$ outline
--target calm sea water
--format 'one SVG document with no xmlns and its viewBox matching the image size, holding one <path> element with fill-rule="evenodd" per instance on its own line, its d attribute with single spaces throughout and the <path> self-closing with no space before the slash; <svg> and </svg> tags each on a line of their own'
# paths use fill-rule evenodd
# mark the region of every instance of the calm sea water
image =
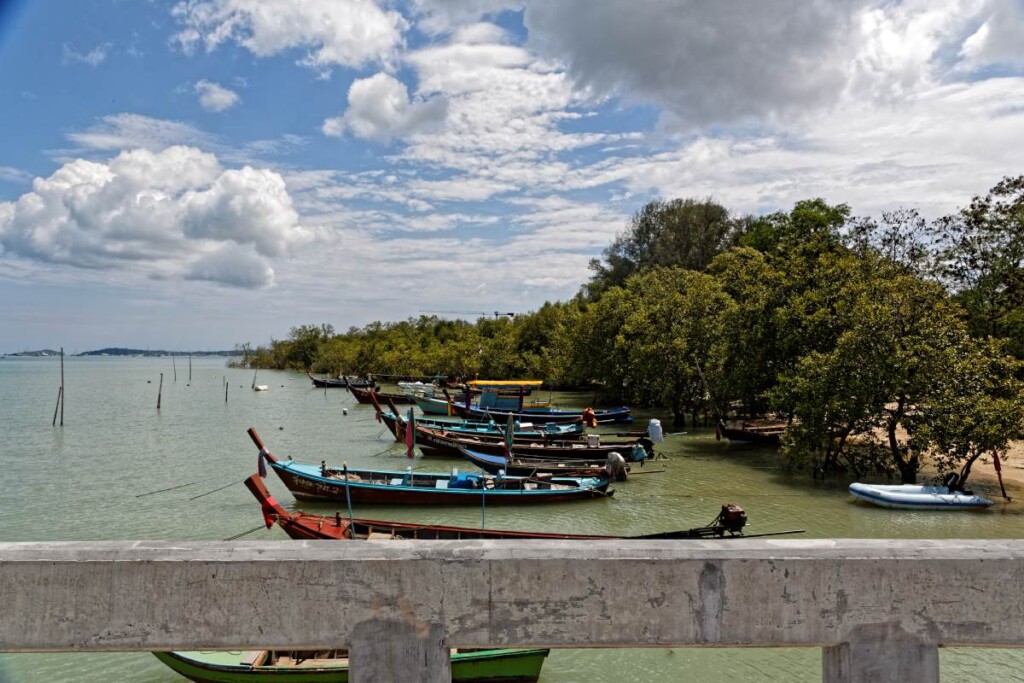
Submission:
<svg viewBox="0 0 1024 683">
<path fill-rule="evenodd" d="M 253 372 L 225 368 L 223 359 L 193 359 L 191 382 L 187 359 L 178 358 L 175 382 L 171 359 L 70 358 L 66 360 L 65 427 L 50 427 L 60 378 L 56 359 L 0 359 L 0 541 L 140 539 L 223 539 L 260 526 L 248 539 L 285 539 L 282 531 L 262 529 L 259 508 L 240 482 L 256 469 L 256 451 L 244 431 L 254 425 L 273 453 L 303 461 L 404 469 L 404 452 L 373 418 L 371 407 L 357 405 L 345 390 L 317 390 L 299 373 L 260 371 L 256 383 L 270 385 L 267 392 L 251 392 Z M 712 520 L 723 501 L 739 502 L 749 513 L 751 533 L 802 528 L 812 537 L 937 538 L 1024 538 L 1024 506 L 1015 503 L 981 514 L 885 511 L 850 502 L 843 482 L 817 483 L 802 475 L 785 476 L 771 452 L 717 442 L 707 429 L 670 437 L 662 449 L 670 459 L 649 465 L 668 470 L 619 484 L 615 499 L 523 509 L 505 507 L 487 511 L 488 527 L 613 534 L 635 534 L 697 526 Z M 545 683 L 648 681 L 820 681 L 820 651 L 813 649 L 752 649 L 746 650 L 661 649 L 555 651 L 544 665 Z M 164 683 L 182 680 L 148 654 L 0 654 L 0 683 L 133 681 Z M 1024 652 L 973 649 L 941 651 L 943 681 L 1024 681 Z M 464 525 L 480 524 L 480 511 L 460 508 L 410 509 L 373 507 L 355 513 L 398 519 Z M 446 470 L 459 462 L 417 459 L 416 468 Z M 266 482 L 281 502 L 293 499 L 272 475 Z M 554 395 L 563 406 L 589 403 L 589 396 Z M 156 410 L 160 373 L 164 373 L 161 411 Z"/>
</svg>

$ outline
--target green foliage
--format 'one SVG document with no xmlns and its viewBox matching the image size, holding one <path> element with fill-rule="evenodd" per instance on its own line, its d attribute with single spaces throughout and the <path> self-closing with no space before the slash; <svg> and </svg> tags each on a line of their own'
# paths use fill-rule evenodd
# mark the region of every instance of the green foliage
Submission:
<svg viewBox="0 0 1024 683">
<path fill-rule="evenodd" d="M 624 285 L 629 277 L 650 268 L 675 266 L 693 270 L 703 270 L 730 241 L 734 226 L 727 210 L 712 200 L 677 199 L 666 201 L 658 199 L 648 203 L 634 215 L 627 230 L 618 236 L 604 252 L 604 260 L 593 259 L 590 265 L 595 274 L 587 287 L 591 295 L 596 297 L 611 287 Z"/>
<path fill-rule="evenodd" d="M 984 196 L 976 196 L 969 206 L 936 222 L 932 232 L 940 248 L 937 255 L 937 274 L 947 281 L 968 313 L 968 323 L 975 336 L 1009 337 L 1011 350 L 1019 358 L 1024 356 L 1024 328 L 1021 311 L 1024 306 L 1024 175 L 1013 178 L 1004 178 Z"/>
<path fill-rule="evenodd" d="M 1024 393 L 1018 376 L 1021 369 L 1019 361 L 1006 354 L 1003 343 L 995 340 L 966 339 L 949 358 L 949 365 L 936 380 L 932 393 L 912 420 L 914 426 L 912 443 L 916 449 L 930 453 L 940 472 L 958 471 L 961 484 L 967 481 L 973 465 L 980 456 L 987 454 L 997 459 L 1004 456 L 1010 440 L 1019 437 L 1024 429 Z"/>
<path fill-rule="evenodd" d="M 725 208 L 711 201 L 657 200 L 645 205 L 593 266 L 594 277 L 572 301 L 546 303 L 536 311 L 508 318 L 455 321 L 426 316 L 390 323 L 376 322 L 338 335 L 330 325 L 305 325 L 259 349 L 240 347 L 249 366 L 306 369 L 329 374 L 399 374 L 502 379 L 542 379 L 559 388 L 597 387 L 607 398 L 671 411 L 678 421 L 687 413 L 762 415 L 772 409 L 790 422 L 782 450 L 790 467 L 877 475 L 897 473 L 903 481 L 915 481 L 924 457 L 966 478 L 979 456 L 1000 454 L 1023 429 L 1024 403 L 1018 362 L 1006 353 L 1024 354 L 1024 179 L 1006 179 L 962 211 L 929 225 L 913 210 L 886 212 L 879 221 L 850 218 L 850 207 L 817 199 L 798 202 L 790 211 L 732 220 Z M 1010 336 L 1009 346 L 994 337 Z"/>
<path fill-rule="evenodd" d="M 707 393 L 700 372 L 717 372 L 721 366 L 723 319 L 734 304 L 714 277 L 678 268 L 655 268 L 629 278 L 624 287 L 611 290 L 595 304 L 592 319 L 594 338 L 592 357 L 600 361 L 594 365 L 597 375 L 627 400 L 670 408 L 678 420 L 685 409 L 696 410 L 704 407 Z"/>
</svg>

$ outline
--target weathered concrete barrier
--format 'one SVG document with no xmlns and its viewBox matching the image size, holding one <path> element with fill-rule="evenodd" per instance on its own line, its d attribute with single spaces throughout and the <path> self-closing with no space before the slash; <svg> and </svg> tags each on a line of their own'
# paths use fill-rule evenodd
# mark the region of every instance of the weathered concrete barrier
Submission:
<svg viewBox="0 0 1024 683">
<path fill-rule="evenodd" d="M 93 542 L 0 544 L 0 651 L 60 651 L 351 647 L 353 680 L 447 680 L 447 647 L 522 646 L 579 647 L 752 646 L 822 646 L 824 681 L 938 681 L 938 646 L 1024 647 L 1024 541 L 919 541 L 754 539 L 725 541 L 618 541 L 575 543 L 554 541 L 218 542 Z"/>
</svg>

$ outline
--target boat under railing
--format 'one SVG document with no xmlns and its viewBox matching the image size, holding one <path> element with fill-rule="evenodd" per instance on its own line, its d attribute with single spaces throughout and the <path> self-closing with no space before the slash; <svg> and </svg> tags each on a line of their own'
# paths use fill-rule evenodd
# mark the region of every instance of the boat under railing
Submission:
<svg viewBox="0 0 1024 683">
<path fill-rule="evenodd" d="M 938 682 L 939 646 L 1024 647 L 1024 540 L 739 539 L 726 543 L 711 541 L 413 541 L 351 542 L 321 541 L 181 542 L 159 541 L 0 543 L 0 651 L 164 651 L 168 650 L 349 647 L 353 681 L 448 681 L 450 647 L 821 647 L 823 681 Z"/>
</svg>

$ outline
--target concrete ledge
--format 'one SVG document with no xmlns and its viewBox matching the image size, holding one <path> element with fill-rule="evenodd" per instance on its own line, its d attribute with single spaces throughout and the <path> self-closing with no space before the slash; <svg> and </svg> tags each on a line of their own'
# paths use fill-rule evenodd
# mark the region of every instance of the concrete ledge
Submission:
<svg viewBox="0 0 1024 683">
<path fill-rule="evenodd" d="M 573 543 L 560 541 L 222 542 L 132 542 L 0 543 L 0 651 L 231 649 L 254 647 L 339 647 L 382 624 L 394 624 L 454 647 L 513 646 L 590 647 L 686 646 L 841 646 L 883 642 L 923 647 L 920 666 L 927 667 L 934 645 L 1024 646 L 1024 541 L 914 541 L 754 539 L 721 541 L 612 541 Z M 838 672 L 849 657 L 841 650 L 828 650 Z"/>
</svg>

